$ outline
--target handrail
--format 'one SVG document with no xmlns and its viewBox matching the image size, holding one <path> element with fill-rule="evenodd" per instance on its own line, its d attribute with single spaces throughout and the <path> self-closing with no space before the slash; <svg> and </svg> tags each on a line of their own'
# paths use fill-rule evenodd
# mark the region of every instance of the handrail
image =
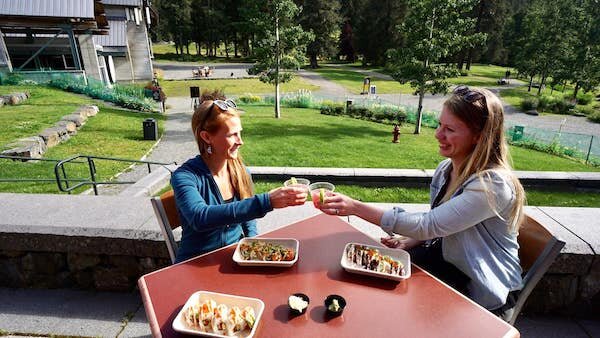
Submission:
<svg viewBox="0 0 600 338">
<path fill-rule="evenodd" d="M 72 190 L 85 185 L 92 185 L 95 195 L 98 195 L 97 185 L 132 184 L 137 183 L 134 181 L 97 181 L 96 178 L 97 169 L 94 160 L 104 160 L 145 164 L 147 165 L 149 174 L 151 171 L 151 165 L 159 165 L 171 171 L 167 166 L 173 164 L 177 164 L 175 161 L 168 163 L 140 160 L 135 160 L 119 158 L 88 155 L 77 155 L 64 159 L 35 158 L 19 156 L 0 155 L 0 159 L 9 159 L 15 161 L 37 161 L 56 162 L 54 169 L 54 179 L 42 178 L 20 179 L 6 179 L 0 178 L 0 183 L 17 182 L 56 182 L 60 191 L 70 194 Z M 85 179 L 77 178 L 68 178 L 65 164 L 74 163 L 82 164 L 87 163 L 89 169 L 90 177 Z M 71 186 L 69 182 L 77 184 Z"/>
<path fill-rule="evenodd" d="M 97 185 L 116 184 L 133 184 L 137 181 L 96 181 L 96 174 L 97 172 L 94 160 L 107 160 L 123 162 L 139 163 L 143 163 L 147 165 L 149 174 L 151 171 L 151 164 L 159 165 L 171 171 L 167 166 L 173 164 L 178 164 L 174 161 L 169 163 L 157 162 L 153 161 L 135 160 L 109 157 L 86 155 L 76 155 L 60 161 L 55 166 L 55 175 L 57 184 L 60 191 L 69 193 L 75 189 L 85 185 L 92 185 L 95 196 L 98 195 Z M 84 162 L 76 162 L 75 160 L 80 158 L 85 158 L 88 164 L 90 175 L 90 180 L 80 182 L 73 186 L 69 186 L 69 181 L 78 181 L 76 180 L 68 179 L 66 176 L 66 172 L 64 168 L 64 164 L 72 162 L 75 163 L 86 163 Z M 59 171 L 59 167 L 62 172 L 64 178 L 61 178 Z M 65 183 L 65 187 L 63 187 L 63 182 Z"/>
</svg>

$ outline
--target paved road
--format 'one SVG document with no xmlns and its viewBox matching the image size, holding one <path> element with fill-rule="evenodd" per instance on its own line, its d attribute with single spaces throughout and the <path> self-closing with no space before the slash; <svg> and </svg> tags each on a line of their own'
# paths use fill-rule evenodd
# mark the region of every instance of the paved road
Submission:
<svg viewBox="0 0 600 338">
<path fill-rule="evenodd" d="M 208 66 L 213 69 L 213 73 L 208 79 L 225 79 L 234 78 L 255 77 L 248 74 L 247 70 L 252 66 L 252 64 L 246 63 L 210 63 L 188 62 L 175 62 L 171 63 L 167 62 L 154 62 L 153 66 L 155 70 L 159 69 L 163 74 L 163 79 L 174 80 L 199 79 L 193 77 L 192 70 L 196 69 L 201 66 Z"/>
</svg>

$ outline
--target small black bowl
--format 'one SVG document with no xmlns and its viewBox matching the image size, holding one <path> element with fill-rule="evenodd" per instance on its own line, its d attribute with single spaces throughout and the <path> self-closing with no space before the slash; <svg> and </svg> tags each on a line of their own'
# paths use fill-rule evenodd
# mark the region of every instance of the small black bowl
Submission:
<svg viewBox="0 0 600 338">
<path fill-rule="evenodd" d="M 306 294 L 300 293 L 295 293 L 292 295 L 302 299 L 308 303 L 306 307 L 303 310 L 299 311 L 296 309 L 292 308 L 290 304 L 289 303 L 289 297 L 288 300 L 288 306 L 291 314 L 297 315 L 304 314 L 306 311 L 308 307 L 308 304 L 310 304 L 310 300 L 309 298 Z"/>
<path fill-rule="evenodd" d="M 334 294 L 327 296 L 324 302 L 328 314 L 332 316 L 337 316 L 341 315 L 344 310 L 346 306 L 346 301 L 342 296 Z M 331 311 L 330 306 L 335 298 L 338 302 L 339 306 L 340 307 L 338 311 Z"/>
</svg>

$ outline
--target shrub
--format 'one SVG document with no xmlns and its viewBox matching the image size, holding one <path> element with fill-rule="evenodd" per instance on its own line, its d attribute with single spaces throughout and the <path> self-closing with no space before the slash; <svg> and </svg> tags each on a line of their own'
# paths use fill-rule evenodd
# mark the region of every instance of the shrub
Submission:
<svg viewBox="0 0 600 338">
<path fill-rule="evenodd" d="M 0 84 L 5 85 L 17 85 L 23 81 L 24 81 L 24 79 L 22 75 L 17 73 L 0 73 Z"/>
<path fill-rule="evenodd" d="M 200 100 L 202 102 L 206 100 L 226 100 L 226 97 L 222 88 L 210 89 L 206 89 L 206 88 L 202 90 Z"/>
<path fill-rule="evenodd" d="M 538 101 L 536 98 L 528 97 L 530 98 L 526 98 L 521 102 L 521 106 L 522 110 L 527 111 L 535 109 L 538 107 Z"/>
<path fill-rule="evenodd" d="M 317 107 L 321 105 L 321 101 L 313 97 L 312 92 L 308 90 L 300 89 L 298 92 L 291 94 L 284 95 L 282 99 L 281 98 L 281 103 L 289 107 L 298 108 L 308 108 Z"/>
<path fill-rule="evenodd" d="M 600 109 L 588 106 L 581 106 L 575 108 L 575 111 L 580 115 L 588 116 L 594 113 L 595 112 L 600 112 Z"/>
<path fill-rule="evenodd" d="M 577 104 L 580 105 L 587 105 L 593 101 L 594 97 L 593 93 L 589 92 L 590 93 L 579 93 L 577 96 Z"/>
<path fill-rule="evenodd" d="M 256 103 L 260 103 L 262 100 L 262 98 L 260 96 L 249 93 L 247 93 L 238 97 L 237 99 L 241 102 L 248 104 Z"/>
<path fill-rule="evenodd" d="M 587 119 L 592 122 L 599 123 L 600 123 L 600 111 L 596 110 L 595 111 L 587 116 Z"/>
</svg>

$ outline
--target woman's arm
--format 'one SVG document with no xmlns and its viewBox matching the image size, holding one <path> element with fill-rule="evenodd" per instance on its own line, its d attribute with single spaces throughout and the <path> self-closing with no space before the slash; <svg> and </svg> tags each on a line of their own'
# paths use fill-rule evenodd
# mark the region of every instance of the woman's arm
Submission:
<svg viewBox="0 0 600 338">
<path fill-rule="evenodd" d="M 256 220 L 250 220 L 252 221 L 243 222 L 242 224 L 242 228 L 245 236 L 248 237 L 253 237 L 257 235 L 258 235 L 257 228 L 257 224 Z"/>
</svg>

